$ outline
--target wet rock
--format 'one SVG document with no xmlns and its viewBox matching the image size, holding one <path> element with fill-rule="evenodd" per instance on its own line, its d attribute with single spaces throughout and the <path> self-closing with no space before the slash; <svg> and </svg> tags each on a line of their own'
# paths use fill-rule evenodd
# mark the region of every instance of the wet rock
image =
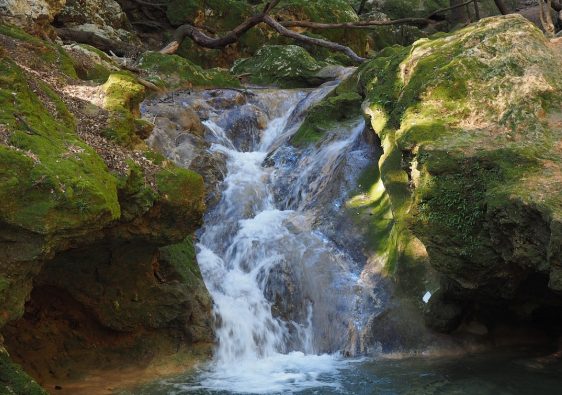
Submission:
<svg viewBox="0 0 562 395">
<path fill-rule="evenodd" d="M 432 297 L 427 305 L 425 312 L 424 311 L 426 325 L 437 332 L 449 333 L 457 329 L 461 323 L 463 316 L 463 308 L 459 304 L 452 302 L 443 300 L 442 296 L 438 293 L 432 296 Z"/>
<path fill-rule="evenodd" d="M 222 114 L 216 123 L 223 128 L 238 150 L 243 151 L 247 151 L 256 145 L 259 140 L 261 135 L 267 124 L 267 118 L 258 107 L 249 104 L 236 107 Z"/>
<path fill-rule="evenodd" d="M 145 103 L 143 107 L 143 118 L 155 122 L 155 127 L 148 140 L 148 144 L 154 149 L 161 153 L 181 167 L 192 169 L 202 175 L 206 186 L 206 202 L 211 206 L 218 202 L 221 195 L 219 185 L 226 173 L 224 153 L 209 151 L 210 145 L 205 139 L 207 131 L 194 107 L 198 109 L 198 103 L 208 109 L 208 104 L 202 102 L 186 103 L 169 103 L 157 100 L 153 102 Z M 199 113 L 206 111 L 199 108 Z"/>
<path fill-rule="evenodd" d="M 205 129 L 197 113 L 189 106 L 180 106 L 163 103 L 156 106 L 152 106 L 150 109 L 150 115 L 166 119 L 174 123 L 183 131 L 188 131 L 197 136 L 202 136 Z"/>
</svg>

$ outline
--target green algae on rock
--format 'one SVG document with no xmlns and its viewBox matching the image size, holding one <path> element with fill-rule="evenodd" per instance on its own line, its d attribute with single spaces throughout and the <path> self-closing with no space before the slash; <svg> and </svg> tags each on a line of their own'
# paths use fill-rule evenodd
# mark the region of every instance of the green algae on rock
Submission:
<svg viewBox="0 0 562 395">
<path fill-rule="evenodd" d="M 306 50 L 301 47 L 293 45 L 268 45 L 259 49 L 253 57 L 237 61 L 231 70 L 237 74 L 249 74 L 250 81 L 255 84 L 266 85 L 273 85 L 286 88 L 307 87 L 316 86 L 325 81 L 317 75 L 324 65 L 313 58 Z"/>
<path fill-rule="evenodd" d="M 559 118 L 562 93 L 562 75 L 559 68 L 560 56 L 550 48 L 547 41 L 535 27 L 520 16 L 511 16 L 485 19 L 454 34 L 434 39 L 419 40 L 410 49 L 386 49 L 379 57 L 363 65 L 358 71 L 360 86 L 366 100 L 365 111 L 382 142 L 384 154 L 379 163 L 383 184 L 389 195 L 396 224 L 419 238 L 427 249 L 432 266 L 445 276 L 450 298 L 469 299 L 477 295 L 483 303 L 506 303 L 529 294 L 523 283 L 531 276 L 540 276 L 545 292 L 559 290 L 559 247 L 562 242 L 558 231 L 562 217 L 562 205 L 560 171 L 562 163 L 556 141 L 560 141 L 561 129 L 555 120 Z M 538 300 L 529 311 L 539 307 L 545 300 Z"/>
</svg>

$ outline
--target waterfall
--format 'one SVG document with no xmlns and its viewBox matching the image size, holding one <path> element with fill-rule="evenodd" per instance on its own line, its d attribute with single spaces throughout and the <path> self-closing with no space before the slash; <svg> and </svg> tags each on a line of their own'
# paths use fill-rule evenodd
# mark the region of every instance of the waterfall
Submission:
<svg viewBox="0 0 562 395">
<path fill-rule="evenodd" d="M 325 376 L 333 375 L 344 362 L 336 354 L 346 346 L 360 294 L 360 265 L 323 233 L 320 224 L 334 220 L 331 211 L 339 209 L 359 169 L 369 163 L 370 148 L 360 139 L 366 126 L 361 118 L 348 128 L 327 133 L 327 138 L 317 146 L 306 149 L 295 149 L 288 142 L 302 122 L 307 109 L 327 95 L 336 85 L 328 84 L 313 91 L 251 91 L 244 105 L 229 105 L 217 100 L 210 105 L 209 93 L 197 106 L 204 102 L 205 126 L 209 152 L 224 157 L 226 171 L 221 186 L 220 200 L 207 212 L 197 247 L 197 257 L 203 277 L 215 303 L 216 333 L 218 343 L 213 363 L 200 376 L 201 387 L 211 390 L 250 393 L 284 392 L 319 386 L 334 386 L 334 380 L 324 380 Z"/>
</svg>

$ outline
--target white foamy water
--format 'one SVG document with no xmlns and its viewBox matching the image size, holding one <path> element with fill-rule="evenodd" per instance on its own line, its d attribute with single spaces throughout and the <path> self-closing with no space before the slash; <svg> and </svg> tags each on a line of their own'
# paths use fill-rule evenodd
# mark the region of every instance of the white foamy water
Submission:
<svg viewBox="0 0 562 395">
<path fill-rule="evenodd" d="M 352 289 L 356 279 L 341 274 L 349 271 L 347 257 L 338 251 L 311 226 L 311 217 L 300 204 L 295 210 L 280 209 L 281 204 L 276 204 L 272 188 L 275 170 L 263 164 L 271 151 L 284 144 L 297 127 L 299 122 L 292 122 L 310 103 L 303 103 L 304 93 L 283 91 L 277 105 L 283 109 L 281 114 L 274 109 L 266 127 L 247 153 L 237 149 L 232 136 L 210 119 L 205 122 L 214 142 L 210 150 L 222 152 L 226 157 L 227 174 L 224 180 L 221 201 L 207 216 L 198 247 L 197 258 L 206 284 L 215 303 L 217 347 L 213 363 L 200 374 L 200 386 L 189 388 L 236 393 L 284 393 L 319 387 L 337 389 L 338 381 L 334 377 L 346 363 L 335 354 L 324 353 L 329 348 L 332 352 L 343 339 L 339 321 L 332 329 L 331 320 L 341 321 L 336 305 L 344 311 L 346 300 L 336 298 L 331 288 L 334 283 L 348 282 L 347 288 Z M 290 193 L 305 201 L 320 192 L 364 127 L 359 123 L 346 137 L 332 142 L 307 158 L 301 158 L 299 167 L 301 172 Z M 275 103 L 275 93 L 270 93 L 266 103 Z M 321 94 L 317 92 L 312 96 L 317 101 L 330 90 Z M 323 333 L 315 333 L 315 327 L 322 327 Z"/>
</svg>

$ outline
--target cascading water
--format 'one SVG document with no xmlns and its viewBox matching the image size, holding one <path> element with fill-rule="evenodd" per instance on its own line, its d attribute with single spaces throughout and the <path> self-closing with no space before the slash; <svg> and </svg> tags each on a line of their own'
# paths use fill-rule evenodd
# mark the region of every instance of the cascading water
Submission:
<svg viewBox="0 0 562 395">
<path fill-rule="evenodd" d="M 363 141 L 364 121 L 359 119 L 345 130 L 333 131 L 317 148 L 298 150 L 287 143 L 302 121 L 306 110 L 332 90 L 336 84 L 328 84 L 314 91 L 255 91 L 246 93 L 247 103 L 234 105 L 206 97 L 204 108 L 199 108 L 207 131 L 204 139 L 211 143 L 208 150 L 225 158 L 226 168 L 220 200 L 207 214 L 199 238 L 197 258 L 206 284 L 215 302 L 217 347 L 213 364 L 200 375 L 200 386 L 209 390 L 249 393 L 285 392 L 320 386 L 336 386 L 333 376 L 344 362 L 335 354 L 346 346 L 351 326 L 357 326 L 353 314 L 361 297 L 360 267 L 347 253 L 337 247 L 321 230 L 320 224 L 333 220 L 331 211 L 340 208 L 358 172 L 372 161 L 372 147 Z M 327 210 L 320 201 L 332 206 Z M 193 96 L 185 97 L 186 101 L 194 100 Z"/>
<path fill-rule="evenodd" d="M 373 169 L 377 156 L 360 119 L 334 130 L 327 130 L 322 140 L 306 148 L 295 148 L 289 141 L 302 121 L 307 110 L 332 90 L 335 83 L 311 91 L 259 90 L 246 91 L 222 90 L 178 93 L 144 104 L 145 115 L 157 125 L 149 143 L 179 165 L 192 168 L 204 175 L 209 189 L 209 210 L 199 235 L 198 260 L 206 283 L 215 303 L 217 346 L 213 362 L 194 375 L 176 377 L 134 390 L 134 395 L 236 394 L 240 393 L 350 395 L 432 393 L 486 394 L 559 393 L 561 362 L 536 371 L 534 355 L 541 355 L 541 351 L 474 357 L 428 359 L 426 352 L 442 355 L 438 347 L 432 351 L 423 347 L 423 359 L 397 359 L 430 342 L 453 354 L 463 351 L 457 344 L 428 337 L 415 311 L 408 302 L 393 295 L 393 289 L 378 272 L 381 257 L 366 253 L 365 226 L 370 212 L 357 210 L 353 198 L 363 199 L 366 189 L 359 187 L 359 174 L 366 169 Z M 206 123 L 186 134 L 193 112 Z M 368 358 L 352 361 L 341 356 L 367 354 Z M 390 359 L 370 359 L 388 352 L 395 352 Z M 506 377 L 510 377 L 511 389 L 506 384 Z"/>
<path fill-rule="evenodd" d="M 294 121 L 307 106 L 305 94 L 297 92 L 282 92 L 279 99 L 266 128 L 252 143 L 247 151 L 238 150 L 226 131 L 211 120 L 206 122 L 214 142 L 210 150 L 222 152 L 226 157 L 227 172 L 221 201 L 208 215 L 200 238 L 198 260 L 206 283 L 216 304 L 218 349 L 211 370 L 203 374 L 202 383 L 205 388 L 241 392 L 269 392 L 323 385 L 320 375 L 333 372 L 338 363 L 336 357 L 316 353 L 337 350 L 345 336 L 346 327 L 329 321 L 337 317 L 334 307 L 346 302 L 334 296 L 332 283 L 345 281 L 350 272 L 345 256 L 311 226 L 312 215 L 306 211 L 307 204 L 330 183 L 335 172 L 364 129 L 364 124 L 360 119 L 350 133 L 299 159 L 295 169 L 299 174 L 285 200 L 276 199 L 274 188 L 284 169 L 263 165 L 266 159 L 275 147 L 282 147 L 300 123 Z M 257 97 L 266 96 L 275 101 L 275 93 L 257 93 Z M 291 159 L 291 153 L 277 154 L 285 160 Z M 320 99 L 330 88 L 325 89 L 312 100 Z M 318 328 L 323 329 L 320 338 L 314 335 Z M 272 300 L 273 294 L 286 300 Z M 349 288 L 356 279 L 348 278 Z M 325 326 L 317 325 L 322 319 Z"/>
</svg>

